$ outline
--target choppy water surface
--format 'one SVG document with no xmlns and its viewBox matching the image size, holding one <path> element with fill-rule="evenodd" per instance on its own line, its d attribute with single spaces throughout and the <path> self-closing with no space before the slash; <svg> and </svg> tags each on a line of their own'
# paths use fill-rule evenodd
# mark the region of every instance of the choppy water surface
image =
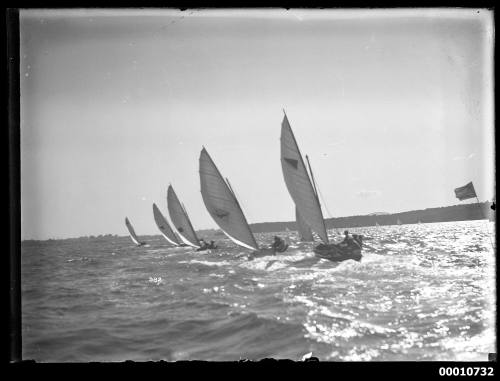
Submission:
<svg viewBox="0 0 500 381">
<path fill-rule="evenodd" d="M 169 248 L 161 236 L 149 243 L 151 247 L 135 247 L 129 238 L 87 239 L 64 241 L 27 242 L 22 244 L 22 260 L 23 358 L 41 361 L 193 360 L 237 360 L 241 358 L 258 359 L 269 357 L 299 360 L 308 352 L 324 361 L 443 360 L 487 360 L 487 352 L 495 352 L 495 259 L 488 234 L 493 238 L 494 224 L 486 221 L 461 222 L 358 228 L 349 230 L 366 235 L 362 262 L 348 261 L 337 263 L 315 258 L 312 252 L 313 243 L 298 243 L 296 232 L 280 233 L 291 244 L 287 253 L 248 261 L 243 254 L 249 254 L 222 237 L 217 237 L 221 250 L 199 253 L 186 248 Z M 260 243 L 270 243 L 273 234 L 256 234 Z"/>
</svg>

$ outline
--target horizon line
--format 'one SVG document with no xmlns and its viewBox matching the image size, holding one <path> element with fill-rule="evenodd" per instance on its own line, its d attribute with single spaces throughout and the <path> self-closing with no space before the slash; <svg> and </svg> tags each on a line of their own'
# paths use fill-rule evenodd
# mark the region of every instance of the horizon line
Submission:
<svg viewBox="0 0 500 381">
<path fill-rule="evenodd" d="M 347 218 L 358 217 L 385 217 L 393 215 L 396 215 L 413 212 L 422 211 L 429 209 L 447 208 L 451 207 L 477 204 L 479 205 L 489 203 L 493 205 L 494 201 L 486 200 L 478 203 L 476 201 L 450 205 L 429 207 L 424 209 L 416 209 L 397 212 L 373 212 L 366 214 L 343 216 L 324 218 L 324 221 Z M 110 233 L 101 233 L 99 234 L 91 234 L 78 236 L 62 237 L 36 238 L 22 238 L 20 242 L 27 241 L 38 241 L 55 240 L 74 239 L 90 237 L 106 236 L 108 235 L 122 237 L 121 235 Z M 266 221 L 249 223 L 250 226 L 261 224 L 286 223 L 292 223 L 295 221 Z M 208 230 L 220 230 L 219 226 L 214 228 L 205 228 L 197 229 L 196 232 Z M 380 216 L 374 215 L 374 213 L 384 213 Z M 147 236 L 152 234 L 138 234 L 142 236 Z"/>
</svg>

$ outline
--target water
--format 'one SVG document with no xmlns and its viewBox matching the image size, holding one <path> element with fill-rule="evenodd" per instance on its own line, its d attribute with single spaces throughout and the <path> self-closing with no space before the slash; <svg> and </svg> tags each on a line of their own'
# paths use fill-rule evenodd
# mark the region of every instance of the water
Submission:
<svg viewBox="0 0 500 381">
<path fill-rule="evenodd" d="M 224 248 L 210 253 L 195 252 L 187 248 L 168 248 L 162 237 L 149 241 L 150 247 L 135 247 L 129 238 L 85 239 L 67 241 L 23 242 L 22 247 L 22 312 L 23 358 L 46 362 L 181 360 L 237 360 L 244 358 L 256 360 L 267 357 L 299 360 L 309 352 L 323 361 L 487 360 L 487 352 L 495 352 L 496 335 L 495 260 L 488 233 L 493 234 L 494 225 L 485 221 L 459 222 L 360 228 L 349 230 L 366 235 L 362 262 L 348 261 L 337 263 L 315 258 L 310 243 L 298 243 L 295 232 L 280 233 L 291 244 L 287 253 L 248 261 L 244 256 L 248 251 L 237 247 L 228 240 L 217 236 L 218 244 Z M 274 234 L 257 234 L 258 243 L 270 243 Z"/>
</svg>

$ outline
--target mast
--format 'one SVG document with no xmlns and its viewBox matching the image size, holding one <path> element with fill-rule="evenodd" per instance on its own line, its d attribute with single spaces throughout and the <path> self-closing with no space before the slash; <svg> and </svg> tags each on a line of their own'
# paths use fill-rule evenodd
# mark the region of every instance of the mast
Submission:
<svg viewBox="0 0 500 381">
<path fill-rule="evenodd" d="M 312 183 L 315 194 L 318 201 L 318 204 L 321 206 L 320 202 L 319 202 L 318 193 L 312 170 L 309 159 L 308 155 L 306 153 L 306 158 L 308 165 L 309 171 L 311 175 Z"/>
<path fill-rule="evenodd" d="M 317 186 L 314 178 L 314 174 L 313 174 L 309 159 L 308 155 L 306 155 L 306 158 L 311 176 L 313 186 L 317 201 L 321 211 L 321 204 L 319 198 Z M 325 231 L 326 229 L 326 224 L 324 218 L 323 219 L 323 223 L 325 227 Z M 334 225 L 332 222 L 332 227 L 336 229 Z M 325 207 L 326 209 L 326 205 L 325 203 Z M 331 214 L 330 217 L 332 217 Z"/>
</svg>

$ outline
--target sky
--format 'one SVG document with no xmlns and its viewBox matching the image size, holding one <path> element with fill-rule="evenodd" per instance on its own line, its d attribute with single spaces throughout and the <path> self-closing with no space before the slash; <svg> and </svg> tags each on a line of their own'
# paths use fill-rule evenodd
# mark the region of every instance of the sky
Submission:
<svg viewBox="0 0 500 381">
<path fill-rule="evenodd" d="M 325 218 L 384 212 L 390 213 L 458 204 L 453 189 L 472 181 L 481 202 L 494 198 L 493 41 L 492 12 L 483 9 L 371 10 L 189 10 L 162 9 L 128 10 L 97 9 L 45 10 L 29 9 L 20 11 L 21 135 L 21 239 L 63 238 L 103 234 L 127 235 L 124 219 L 127 215 L 139 235 L 158 234 L 151 205 L 154 201 L 167 217 L 166 192 L 170 183 L 187 209 L 195 229 L 217 228 L 202 202 L 198 169 L 199 154 L 204 145 L 221 172 L 230 181 L 249 223 L 295 220 L 295 209 L 283 178 L 280 161 L 280 132 L 284 108 L 303 155 L 309 154 Z"/>
</svg>

